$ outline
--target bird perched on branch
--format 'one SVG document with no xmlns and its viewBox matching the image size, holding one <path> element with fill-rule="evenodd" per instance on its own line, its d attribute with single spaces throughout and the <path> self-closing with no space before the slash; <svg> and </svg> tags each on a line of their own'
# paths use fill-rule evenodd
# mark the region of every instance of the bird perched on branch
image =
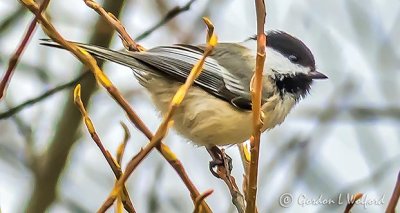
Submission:
<svg viewBox="0 0 400 213">
<path fill-rule="evenodd" d="M 203 71 L 195 81 L 173 118 L 176 131 L 195 144 L 210 147 L 217 145 L 226 145 L 242 143 L 252 135 L 252 108 L 250 84 L 255 68 L 256 42 L 256 37 L 252 37 L 241 43 L 219 43 L 205 62 Z M 282 31 L 269 31 L 267 35 L 266 58 L 263 75 L 262 111 L 263 131 L 270 129 L 282 123 L 295 104 L 307 95 L 313 80 L 328 78 L 323 74 L 317 71 L 313 54 L 302 41 Z M 182 44 L 158 47 L 142 52 L 116 51 L 87 44 L 75 43 L 97 58 L 108 60 L 132 68 L 134 75 L 141 85 L 149 91 L 155 105 L 162 113 L 166 113 L 172 98 L 178 89 L 185 81 L 194 65 L 202 56 L 205 49 L 205 45 L 198 46 Z M 50 46 L 61 47 L 48 40 L 42 44 Z"/>
</svg>

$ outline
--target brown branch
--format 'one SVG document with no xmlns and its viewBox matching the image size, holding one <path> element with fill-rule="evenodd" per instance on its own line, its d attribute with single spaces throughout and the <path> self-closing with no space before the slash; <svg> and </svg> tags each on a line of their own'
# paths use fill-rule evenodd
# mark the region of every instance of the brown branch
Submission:
<svg viewBox="0 0 400 213">
<path fill-rule="evenodd" d="M 24 37 L 23 38 L 19 46 L 15 52 L 10 59 L 8 65 L 8 67 L 0 83 L 0 100 L 5 96 L 6 90 L 8 85 L 10 81 L 16 66 L 17 66 L 19 59 L 22 54 L 23 51 L 27 45 L 36 27 L 37 20 L 40 13 L 45 10 L 49 2 L 49 0 L 45 0 L 41 5 L 34 18 L 31 22 Z"/>
<path fill-rule="evenodd" d="M 386 212 L 387 213 L 394 213 L 400 197 L 400 172 L 399 172 L 396 183 L 394 190 L 387 207 Z"/>
<path fill-rule="evenodd" d="M 356 202 L 358 200 L 362 198 L 363 194 L 361 193 L 357 193 L 353 196 L 352 197 L 351 201 L 347 204 L 345 209 L 344 212 L 345 213 L 350 213 L 352 208 Z"/>
<path fill-rule="evenodd" d="M 118 179 L 121 177 L 122 173 L 120 165 L 117 162 L 112 156 L 109 152 L 110 151 L 106 150 L 102 143 L 88 114 L 85 108 L 81 99 L 81 87 L 79 83 L 75 88 L 74 93 L 74 102 L 78 108 L 81 113 L 83 119 L 88 131 L 90 134 L 93 140 L 96 144 L 102 153 L 113 172 L 116 178 Z M 128 193 L 124 185 L 122 188 L 122 193 L 119 193 L 119 197 L 120 196 L 125 209 L 129 212 L 135 212 L 135 210 L 131 201 Z"/>
<path fill-rule="evenodd" d="M 207 212 L 203 209 L 202 208 L 201 203 L 209 196 L 213 193 L 213 189 L 212 191 L 211 189 L 206 191 L 205 192 L 198 196 L 195 200 L 195 207 L 193 212 L 196 213 L 200 213 Z"/>
<path fill-rule="evenodd" d="M 255 73 L 253 77 L 251 88 L 252 94 L 253 130 L 253 134 L 250 139 L 250 163 L 248 175 L 248 184 L 246 198 L 247 205 L 246 210 L 247 213 L 253 213 L 257 212 L 256 203 L 257 187 L 258 165 L 259 155 L 260 139 L 262 123 L 261 122 L 261 106 L 262 84 L 262 75 L 264 67 L 265 57 L 266 36 L 265 34 L 264 27 L 266 14 L 266 10 L 264 0 L 255 0 L 256 13 L 257 19 L 257 45 L 256 68 Z"/>
<path fill-rule="evenodd" d="M 141 51 L 145 50 L 143 47 L 135 42 L 126 31 L 125 27 L 122 24 L 112 13 L 109 13 L 102 7 L 94 1 L 92 0 L 83 0 L 86 5 L 94 10 L 102 17 L 118 32 L 123 43 L 126 48 L 130 51 Z"/>
<path fill-rule="evenodd" d="M 239 213 L 243 213 L 245 210 L 245 204 L 244 197 L 241 193 L 236 183 L 235 179 L 231 174 L 231 170 L 230 172 L 231 167 L 229 164 L 229 160 L 226 155 L 224 149 L 220 149 L 216 146 L 212 146 L 214 147 L 207 148 L 207 150 L 215 163 L 215 161 L 221 161 L 222 159 L 222 164 L 217 164 L 217 171 L 215 172 L 212 171 L 213 175 L 218 177 L 224 181 L 228 188 L 231 195 L 232 201 L 232 202 L 236 208 Z"/>
<path fill-rule="evenodd" d="M 134 156 L 128 164 L 122 176 L 115 185 L 114 188 L 106 200 L 100 208 L 98 212 L 105 212 L 112 204 L 115 200 L 125 182 L 135 169 L 150 152 L 153 148 L 159 146 L 162 139 L 163 139 L 172 123 L 170 122 L 175 112 L 181 104 L 189 89 L 193 85 L 194 81 L 200 74 L 203 68 L 203 65 L 207 56 L 210 54 L 217 43 L 217 38 L 214 32 L 214 27 L 210 21 L 206 18 L 203 18 L 208 28 L 207 41 L 207 46 L 205 50 L 201 59 L 195 64 L 190 73 L 184 84 L 180 87 L 172 99 L 169 108 L 162 121 L 154 136 L 150 141 L 138 154 Z M 176 160 L 176 155 L 170 155 L 171 159 L 169 160 Z"/>
</svg>

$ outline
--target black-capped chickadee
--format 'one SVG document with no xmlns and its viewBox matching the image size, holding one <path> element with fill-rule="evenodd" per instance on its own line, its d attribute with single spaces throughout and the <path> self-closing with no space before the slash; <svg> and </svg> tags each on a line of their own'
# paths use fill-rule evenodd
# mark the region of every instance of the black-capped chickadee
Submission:
<svg viewBox="0 0 400 213">
<path fill-rule="evenodd" d="M 173 118 L 176 131 L 196 144 L 208 147 L 215 145 L 227 145 L 241 143 L 247 140 L 252 134 L 252 122 L 250 82 L 255 69 L 256 37 L 252 37 L 241 43 L 219 43 L 205 62 L 204 69 L 191 88 Z M 311 84 L 314 79 L 327 79 L 325 75 L 317 71 L 313 55 L 307 46 L 300 40 L 282 31 L 269 31 L 267 35 L 266 60 L 264 68 L 263 81 L 262 107 L 263 131 L 270 129 L 283 122 L 285 118 L 295 104 L 309 92 Z M 98 58 L 108 60 L 132 68 L 135 76 L 141 85 L 149 91 L 156 106 L 162 113 L 166 113 L 172 97 L 188 76 L 193 66 L 201 57 L 205 48 L 205 44 L 196 46 L 183 44 L 156 47 L 143 52 L 116 51 L 101 47 L 77 43 L 82 48 Z M 60 47 L 57 44 L 45 41 L 44 45 Z"/>
</svg>

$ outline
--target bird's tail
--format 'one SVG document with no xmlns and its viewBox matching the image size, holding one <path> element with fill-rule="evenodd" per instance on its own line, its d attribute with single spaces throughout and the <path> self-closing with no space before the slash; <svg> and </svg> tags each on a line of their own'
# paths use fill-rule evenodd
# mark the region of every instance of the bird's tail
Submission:
<svg viewBox="0 0 400 213">
<path fill-rule="evenodd" d="M 106 48 L 94 45 L 80 43 L 76 42 L 71 42 L 82 48 L 88 52 L 95 57 L 101 59 L 110 61 L 129 67 L 133 69 L 144 69 L 149 68 L 147 66 L 141 63 L 136 59 L 135 60 L 134 54 L 138 54 L 138 53 L 123 51 L 116 51 Z M 55 42 L 50 39 L 41 39 L 41 44 L 47 46 L 59 48 L 64 49 L 62 46 Z"/>
</svg>

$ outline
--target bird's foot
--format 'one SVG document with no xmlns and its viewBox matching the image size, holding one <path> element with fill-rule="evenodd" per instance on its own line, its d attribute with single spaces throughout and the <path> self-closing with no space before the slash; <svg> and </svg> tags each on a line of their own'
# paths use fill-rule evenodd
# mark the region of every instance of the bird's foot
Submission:
<svg viewBox="0 0 400 213">
<path fill-rule="evenodd" d="M 228 174 L 226 175 L 230 176 L 230 174 L 233 168 L 232 162 L 232 158 L 225 153 L 224 149 L 220 149 L 216 146 L 212 146 L 214 147 L 207 148 L 207 150 L 211 156 L 213 160 L 209 162 L 209 167 L 210 171 L 215 177 L 220 178 L 221 178 L 219 173 L 218 171 L 218 167 L 223 167 Z"/>
</svg>

